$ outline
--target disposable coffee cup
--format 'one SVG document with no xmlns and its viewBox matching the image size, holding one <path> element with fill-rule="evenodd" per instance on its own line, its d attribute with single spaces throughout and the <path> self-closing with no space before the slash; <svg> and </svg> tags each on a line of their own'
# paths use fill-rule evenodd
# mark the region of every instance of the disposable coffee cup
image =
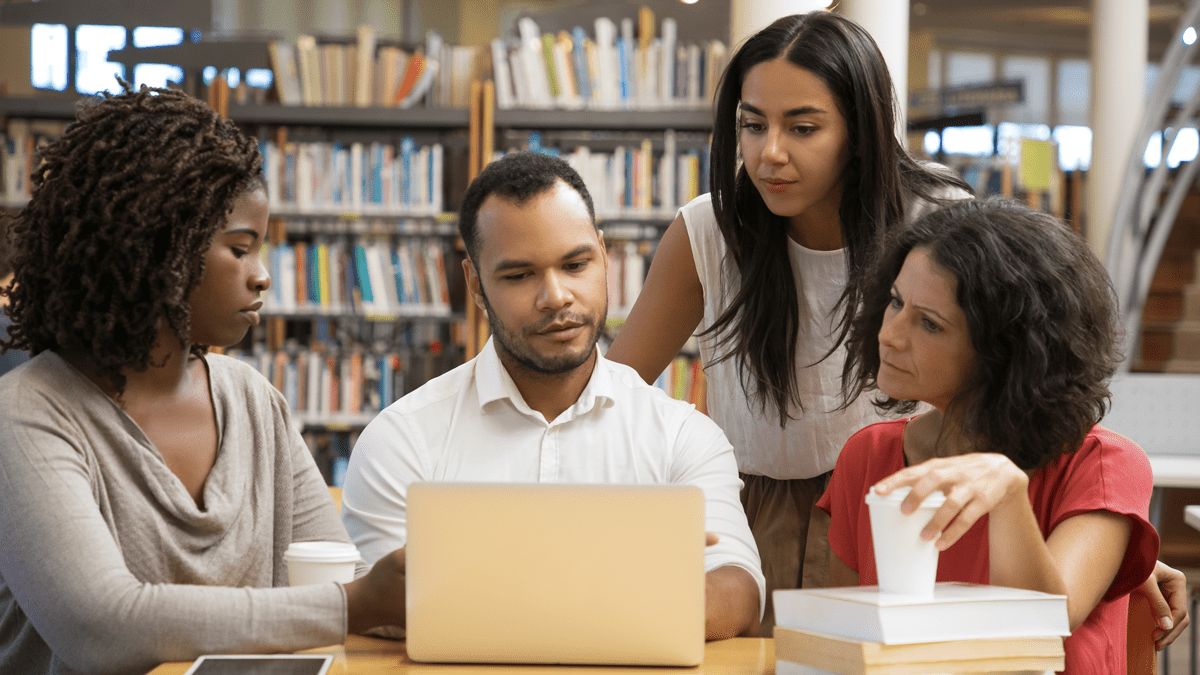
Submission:
<svg viewBox="0 0 1200 675">
<path fill-rule="evenodd" d="M 348 583 L 354 579 L 356 564 L 361 558 L 357 549 L 352 543 L 325 541 L 293 542 L 284 554 L 284 559 L 288 564 L 289 585 L 298 586 L 334 582 Z"/>
<path fill-rule="evenodd" d="M 920 536 L 920 532 L 929 522 L 936 511 L 945 501 L 945 496 L 940 490 L 930 494 L 912 514 L 904 515 L 899 508 L 911 490 L 908 485 L 883 496 L 876 494 L 873 487 L 865 497 L 869 510 L 878 582 L 881 593 L 926 596 L 932 595 L 936 578 L 939 552 L 933 540 L 925 541 Z"/>
</svg>

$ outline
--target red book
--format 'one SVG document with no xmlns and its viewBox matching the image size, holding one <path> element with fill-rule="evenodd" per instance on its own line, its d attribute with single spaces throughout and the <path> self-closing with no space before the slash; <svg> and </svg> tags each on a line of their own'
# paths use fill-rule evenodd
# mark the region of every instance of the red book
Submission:
<svg viewBox="0 0 1200 675">
<path fill-rule="evenodd" d="M 426 64 L 426 59 L 422 53 L 418 52 L 413 54 L 409 61 L 403 78 L 392 104 L 396 107 L 410 93 L 424 69 Z"/>
</svg>

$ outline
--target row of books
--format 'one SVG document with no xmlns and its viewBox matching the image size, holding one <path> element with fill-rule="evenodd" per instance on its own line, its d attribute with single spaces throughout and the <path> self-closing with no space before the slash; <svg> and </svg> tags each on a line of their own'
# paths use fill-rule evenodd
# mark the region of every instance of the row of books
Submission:
<svg viewBox="0 0 1200 675">
<path fill-rule="evenodd" d="M 623 317 L 628 315 L 641 291 L 648 267 L 652 247 L 649 241 L 611 241 L 605 246 L 609 260 L 608 273 L 608 288 L 609 316 Z"/>
<path fill-rule="evenodd" d="M 426 47 L 410 48 L 388 43 L 378 43 L 373 25 L 360 25 L 354 39 L 319 39 L 310 35 L 298 35 L 295 45 L 284 41 L 273 41 L 269 46 L 275 86 L 281 103 L 286 105 L 329 106 L 380 106 L 406 108 L 433 103 L 431 94 L 439 80 L 439 71 L 445 70 L 437 58 L 443 53 L 443 42 L 437 32 L 429 31 Z"/>
<path fill-rule="evenodd" d="M 461 363 L 461 354 L 445 348 L 439 339 L 426 344 L 389 348 L 353 346 L 344 350 L 333 344 L 319 343 L 303 348 L 290 341 L 283 349 L 229 350 L 228 354 L 251 365 L 265 376 L 284 396 L 292 413 L 301 425 L 340 429 L 362 428 L 378 412 L 431 379 Z M 655 383 L 674 398 L 690 402 L 705 412 L 705 385 L 702 367 L 695 357 L 679 356 Z"/>
<path fill-rule="evenodd" d="M 707 414 L 706 395 L 706 381 L 701 360 L 696 356 L 678 355 L 655 382 L 654 386 L 664 390 L 672 398 L 693 404 L 701 412 Z"/>
<path fill-rule="evenodd" d="M 609 218 L 630 215 L 640 215 L 672 220 L 677 208 L 699 195 L 707 182 L 707 151 L 691 150 L 681 153 L 677 152 L 674 132 L 669 130 L 664 133 L 663 152 L 655 153 L 650 139 L 645 139 L 636 147 L 617 146 L 612 153 L 594 152 L 587 146 L 580 146 L 563 158 L 580 173 L 591 194 L 598 217 Z"/>
<path fill-rule="evenodd" d="M 288 143 L 281 147 L 273 142 L 260 142 L 271 210 L 276 213 L 348 212 L 374 214 L 439 215 L 444 207 L 443 185 L 444 156 L 442 144 L 417 145 L 411 137 L 404 137 L 396 144 L 382 142 L 364 143 Z"/>
<path fill-rule="evenodd" d="M 398 242 L 387 236 L 375 235 L 348 237 L 318 235 L 310 242 L 287 242 L 262 247 L 262 255 L 273 280 L 271 288 L 263 294 L 263 312 L 269 314 L 336 314 L 349 312 L 380 316 L 449 316 L 451 311 L 443 240 L 399 238 Z"/>
<path fill-rule="evenodd" d="M 662 135 L 660 152 L 655 149 L 657 138 L 646 137 L 633 144 L 616 146 L 611 153 L 594 151 L 589 145 L 580 145 L 568 153 L 543 145 L 540 132 L 529 133 L 524 149 L 563 157 L 580 175 L 592 198 L 597 217 L 601 220 L 627 218 L 655 219 L 669 221 L 674 219 L 677 209 L 707 190 L 709 157 L 708 146 L 681 152 L 678 148 L 676 131 L 666 130 Z"/>
<path fill-rule="evenodd" d="M 701 108 L 709 105 L 728 56 L 726 45 L 718 40 L 684 44 L 677 34 L 677 24 L 672 18 L 664 18 L 656 35 L 655 15 L 647 6 L 640 9 L 636 29 L 632 18 L 621 19 L 619 24 L 604 16 L 595 20 L 593 36 L 579 26 L 569 32 L 543 33 L 535 21 L 527 16 L 518 21 L 519 40 L 495 39 L 491 45 L 492 76 L 496 84 L 496 99 L 498 108 L 629 109 Z"/>
<path fill-rule="evenodd" d="M 231 350 L 228 354 L 242 360 L 257 369 L 283 394 L 293 415 L 301 426 L 341 429 L 361 428 L 376 414 L 399 398 L 461 362 L 461 355 L 444 349 L 440 340 L 425 345 L 378 350 L 355 348 L 341 350 L 331 344 L 320 344 L 300 349 L 294 344 L 276 351 L 257 349 L 250 351 Z"/>
</svg>

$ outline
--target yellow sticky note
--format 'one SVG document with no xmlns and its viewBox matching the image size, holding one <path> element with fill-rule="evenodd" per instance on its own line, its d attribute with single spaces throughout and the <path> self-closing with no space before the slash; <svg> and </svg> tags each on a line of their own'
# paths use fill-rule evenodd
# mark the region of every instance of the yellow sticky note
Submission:
<svg viewBox="0 0 1200 675">
<path fill-rule="evenodd" d="M 1031 139 L 1022 139 L 1020 154 L 1020 175 L 1021 183 L 1028 191 L 1041 191 L 1050 189 L 1052 162 L 1052 147 L 1049 142 Z"/>
</svg>

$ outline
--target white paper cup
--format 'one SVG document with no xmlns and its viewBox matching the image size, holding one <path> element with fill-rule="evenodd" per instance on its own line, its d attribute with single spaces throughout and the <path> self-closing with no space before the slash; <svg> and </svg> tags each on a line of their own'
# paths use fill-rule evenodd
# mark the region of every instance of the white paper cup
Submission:
<svg viewBox="0 0 1200 675">
<path fill-rule="evenodd" d="M 293 542 L 283 555 L 288 567 L 289 582 L 291 586 L 298 586 L 334 582 L 348 583 L 354 579 L 356 564 L 361 558 L 357 549 L 352 543 L 325 541 Z"/>
<path fill-rule="evenodd" d="M 906 515 L 901 512 L 900 505 L 912 488 L 907 486 L 894 490 L 886 496 L 877 495 L 872 487 L 864 499 L 869 507 L 872 536 L 879 587 L 882 593 L 927 596 L 932 595 L 936 578 L 939 552 L 933 541 L 922 540 L 919 534 L 945 500 L 945 495 L 939 491 L 930 494 L 912 514 Z"/>
</svg>

